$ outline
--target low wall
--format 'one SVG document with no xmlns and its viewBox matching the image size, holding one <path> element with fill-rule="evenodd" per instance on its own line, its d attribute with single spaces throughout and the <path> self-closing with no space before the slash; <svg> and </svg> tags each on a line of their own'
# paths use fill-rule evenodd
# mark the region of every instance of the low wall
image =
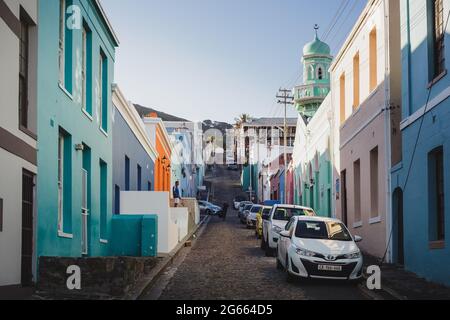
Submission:
<svg viewBox="0 0 450 320">
<path fill-rule="evenodd" d="M 157 256 L 158 218 L 156 215 L 114 215 L 112 221 L 112 236 L 111 255 L 114 256 L 148 257 Z"/>
<path fill-rule="evenodd" d="M 183 207 L 187 208 L 189 213 L 188 226 L 188 232 L 190 232 L 194 230 L 196 226 L 200 223 L 200 210 L 199 208 L 197 199 L 193 198 L 182 198 L 181 203 L 181 207 Z M 172 198 L 171 201 L 171 207 L 174 207 L 174 202 Z"/>
<path fill-rule="evenodd" d="M 144 274 L 149 273 L 159 260 L 158 258 L 109 257 L 93 258 L 73 258 L 51 257 L 40 257 L 39 262 L 39 280 L 37 284 L 38 293 L 59 299 L 66 298 L 91 299 L 118 299 L 123 297 L 135 286 L 137 282 Z M 79 266 L 81 273 L 81 290 L 69 290 L 67 287 L 67 280 L 70 275 L 66 273 L 69 266 Z"/>
<path fill-rule="evenodd" d="M 121 192 L 120 209 L 120 215 L 158 215 L 158 253 L 167 254 L 171 252 L 177 245 L 179 241 L 178 232 L 179 227 L 176 223 L 176 218 L 172 217 L 170 210 L 169 192 L 153 192 L 138 191 L 134 192 Z"/>
<path fill-rule="evenodd" d="M 170 208 L 171 215 L 175 222 L 178 227 L 178 242 L 180 242 L 188 235 L 189 213 L 187 208 Z"/>
</svg>

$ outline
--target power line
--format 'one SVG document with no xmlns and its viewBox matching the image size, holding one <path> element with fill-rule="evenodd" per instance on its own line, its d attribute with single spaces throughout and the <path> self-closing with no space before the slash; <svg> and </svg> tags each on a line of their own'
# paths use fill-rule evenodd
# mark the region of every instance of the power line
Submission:
<svg viewBox="0 0 450 320">
<path fill-rule="evenodd" d="M 355 1 L 353 4 L 353 5 L 348 12 L 345 18 L 340 25 L 335 34 L 338 35 L 347 21 L 350 17 L 350 16 L 356 8 L 358 4 L 358 1 Z M 342 42 L 342 38 L 341 36 L 340 42 L 335 42 L 333 43 L 339 46 Z M 347 33 L 344 33 L 344 37 L 347 37 Z"/>
<path fill-rule="evenodd" d="M 336 12 L 327 29 L 323 36 L 323 41 L 326 41 L 332 30 L 344 12 L 348 5 L 350 1 L 351 0 L 343 0 L 340 6 Z"/>
</svg>

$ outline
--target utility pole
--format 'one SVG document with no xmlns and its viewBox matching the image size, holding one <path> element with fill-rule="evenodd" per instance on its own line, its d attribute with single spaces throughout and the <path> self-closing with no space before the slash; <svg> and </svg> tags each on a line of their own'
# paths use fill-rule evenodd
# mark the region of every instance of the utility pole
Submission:
<svg viewBox="0 0 450 320">
<path fill-rule="evenodd" d="M 287 203 L 287 137 L 288 133 L 287 118 L 287 106 L 290 105 L 294 105 L 294 98 L 292 94 L 291 90 L 285 89 L 281 89 L 280 87 L 280 89 L 276 97 L 277 97 L 278 101 L 277 103 L 280 104 L 284 105 L 284 171 L 285 169 L 284 178 L 284 203 Z"/>
</svg>

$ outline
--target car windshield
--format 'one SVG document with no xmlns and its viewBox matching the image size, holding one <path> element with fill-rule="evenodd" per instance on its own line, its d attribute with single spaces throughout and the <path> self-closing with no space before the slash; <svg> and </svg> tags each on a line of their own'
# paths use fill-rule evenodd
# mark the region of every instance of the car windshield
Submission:
<svg viewBox="0 0 450 320">
<path fill-rule="evenodd" d="M 263 209 L 262 215 L 263 214 L 264 215 L 269 215 L 271 210 L 271 208 L 267 208 Z"/>
<path fill-rule="evenodd" d="M 259 206 L 254 206 L 251 208 L 251 212 L 254 213 L 258 213 L 260 211 L 261 207 Z"/>
<path fill-rule="evenodd" d="M 244 210 L 249 210 L 254 206 L 251 204 L 247 205 L 244 207 Z"/>
<path fill-rule="evenodd" d="M 273 218 L 274 220 L 285 221 L 290 221 L 290 219 L 294 216 L 315 216 L 315 215 L 314 211 L 306 209 L 294 208 L 290 208 L 278 207 L 274 213 Z"/>
<path fill-rule="evenodd" d="M 295 235 L 297 238 L 308 239 L 332 240 L 339 241 L 351 241 L 353 240 L 350 234 L 345 226 L 341 223 L 332 221 L 328 222 L 316 221 L 298 221 Z"/>
</svg>

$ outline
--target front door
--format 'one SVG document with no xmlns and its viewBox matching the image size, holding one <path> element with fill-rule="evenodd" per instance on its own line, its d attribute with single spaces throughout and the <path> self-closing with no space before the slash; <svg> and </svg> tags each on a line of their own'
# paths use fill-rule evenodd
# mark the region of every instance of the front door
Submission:
<svg viewBox="0 0 450 320">
<path fill-rule="evenodd" d="M 346 172 L 344 169 L 341 174 L 341 189 L 342 187 L 341 202 L 342 220 L 345 225 L 348 226 L 347 207 L 347 187 L 346 180 L 347 182 L 346 176 Z"/>
<path fill-rule="evenodd" d="M 34 203 L 34 174 L 33 174 L 23 169 L 22 182 L 22 240 L 21 263 L 21 282 L 22 286 L 32 286 L 32 280 L 33 242 L 33 225 Z"/>
<path fill-rule="evenodd" d="M 82 237 L 81 239 L 82 251 L 82 255 L 89 255 L 88 244 L 88 219 L 89 215 L 88 204 L 88 172 L 82 168 L 82 199 L 81 222 L 81 233 Z"/>
</svg>

